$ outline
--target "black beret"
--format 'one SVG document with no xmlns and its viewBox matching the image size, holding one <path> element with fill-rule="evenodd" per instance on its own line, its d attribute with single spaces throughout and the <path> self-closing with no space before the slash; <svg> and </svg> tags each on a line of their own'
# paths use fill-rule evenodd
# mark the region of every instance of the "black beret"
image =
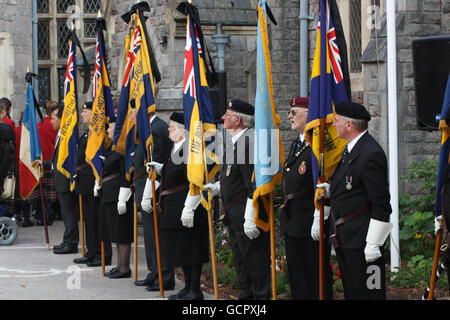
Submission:
<svg viewBox="0 0 450 320">
<path fill-rule="evenodd" d="M 180 112 L 173 112 L 170 117 L 170 120 L 174 121 L 183 125 L 185 124 L 184 121 L 184 113 Z"/>
<path fill-rule="evenodd" d="M 115 123 L 116 121 L 116 117 L 114 116 L 115 117 L 110 117 L 109 119 L 109 123 Z"/>
<path fill-rule="evenodd" d="M 299 107 L 308 108 L 309 102 L 309 98 L 307 97 L 297 97 L 290 100 L 290 106 L 293 107 Z"/>
<path fill-rule="evenodd" d="M 337 114 L 353 119 L 357 119 L 369 121 L 371 120 L 371 117 L 369 113 L 366 108 L 362 105 L 354 102 L 341 102 L 335 105 L 335 110 Z"/>
<path fill-rule="evenodd" d="M 86 102 L 83 106 L 83 107 L 81 108 L 86 109 L 92 110 L 92 102 Z"/>
<path fill-rule="evenodd" d="M 246 102 L 239 100 L 231 100 L 228 104 L 228 109 L 229 109 L 236 112 L 248 115 L 254 115 L 254 106 Z"/>
</svg>

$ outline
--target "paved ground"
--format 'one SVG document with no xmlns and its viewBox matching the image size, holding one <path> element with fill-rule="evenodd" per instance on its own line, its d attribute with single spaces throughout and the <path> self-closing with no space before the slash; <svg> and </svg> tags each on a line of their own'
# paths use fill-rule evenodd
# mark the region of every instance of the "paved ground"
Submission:
<svg viewBox="0 0 450 320">
<path fill-rule="evenodd" d="M 136 287 L 133 282 L 133 277 L 126 279 L 110 279 L 101 275 L 101 267 L 91 268 L 84 265 L 77 265 L 72 262 L 74 258 L 81 257 L 81 245 L 78 254 L 55 255 L 52 250 L 47 250 L 45 239 L 44 227 L 36 226 L 25 228 L 20 227 L 21 223 L 19 223 L 19 235 L 13 245 L 0 247 L 0 300 L 14 300 L 18 299 L 33 300 L 41 299 L 58 300 L 99 300 L 114 299 L 118 300 L 133 299 L 147 299 L 156 300 L 161 299 L 159 292 L 147 292 L 144 287 Z M 143 242 L 142 227 L 138 227 L 138 280 L 142 279 L 146 276 L 147 272 Z M 62 221 L 55 221 L 53 225 L 48 227 L 51 247 L 62 242 L 63 226 Z M 181 289 L 185 284 L 176 278 L 176 286 L 174 291 L 164 291 L 164 296 L 167 297 Z M 113 245 L 113 266 L 117 264 L 116 250 Z M 210 300 L 214 297 L 205 293 L 205 299 Z M 132 248 L 131 261 L 131 267 L 133 270 L 133 250 Z M 107 272 L 112 266 L 107 266 Z"/>
</svg>

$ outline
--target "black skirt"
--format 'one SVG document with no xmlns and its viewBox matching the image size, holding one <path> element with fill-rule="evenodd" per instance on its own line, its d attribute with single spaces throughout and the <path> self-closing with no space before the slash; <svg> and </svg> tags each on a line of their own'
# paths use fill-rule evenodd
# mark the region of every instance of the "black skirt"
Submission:
<svg viewBox="0 0 450 320">
<path fill-rule="evenodd" d="M 110 241 L 114 243 L 127 244 L 132 243 L 134 239 L 133 224 L 134 220 L 133 203 L 133 197 L 127 202 L 127 211 L 124 215 L 119 215 L 117 209 L 117 202 L 107 203 L 100 202 L 100 235 L 102 241 Z"/>
<path fill-rule="evenodd" d="M 207 227 L 201 227 L 199 228 L 167 229 L 164 229 L 167 235 L 168 262 L 170 266 L 193 266 L 209 262 L 209 236 Z"/>
</svg>

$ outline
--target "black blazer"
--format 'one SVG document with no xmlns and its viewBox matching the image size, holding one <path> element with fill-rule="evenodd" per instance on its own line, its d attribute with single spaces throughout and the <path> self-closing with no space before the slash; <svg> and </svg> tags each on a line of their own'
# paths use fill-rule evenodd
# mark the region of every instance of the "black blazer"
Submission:
<svg viewBox="0 0 450 320">
<path fill-rule="evenodd" d="M 253 161 L 251 158 L 250 148 L 253 148 L 253 135 L 250 131 L 246 131 L 236 142 L 235 146 L 230 142 L 226 151 L 225 159 L 222 165 L 220 175 L 220 191 L 222 196 L 224 207 L 237 196 L 243 192 L 245 194 L 240 201 L 226 211 L 224 222 L 228 223 L 235 230 L 243 231 L 244 216 L 247 198 L 253 198 L 253 185 L 251 181 L 254 169 Z"/>
<path fill-rule="evenodd" d="M 368 204 L 369 208 L 355 218 L 337 226 L 337 234 L 342 248 L 347 249 L 361 249 L 365 247 L 366 243 L 366 237 L 370 220 L 371 218 L 385 222 L 389 221 L 389 216 L 392 211 L 390 204 L 390 197 L 387 173 L 387 161 L 385 153 L 381 147 L 369 133 L 365 133 L 357 142 L 345 160 L 339 164 L 331 178 L 331 185 L 330 189 L 331 195 L 330 201 L 333 214 L 336 220 L 354 212 Z M 346 187 L 351 179 L 351 187 L 349 191 Z"/>
<path fill-rule="evenodd" d="M 58 193 L 69 192 L 70 192 L 70 181 L 67 177 L 57 170 L 57 165 L 60 142 L 60 141 L 59 137 L 58 137 L 52 157 L 53 171 L 53 175 L 54 179 L 55 189 Z"/>
<path fill-rule="evenodd" d="M 180 219 L 186 198 L 189 191 L 188 189 L 163 196 L 161 200 L 162 211 L 161 220 L 161 227 L 168 229 L 188 229 L 183 226 Z M 162 185 L 160 189 L 163 191 L 176 187 L 185 185 L 186 186 L 190 184 L 187 178 L 187 166 L 185 162 L 175 164 L 170 156 L 165 162 L 162 171 Z M 200 204 L 195 211 L 194 218 L 194 228 L 207 226 L 208 222 L 207 218 L 207 214 L 201 203 Z M 185 142 L 178 152 L 179 159 L 183 159 L 187 160 L 187 157 L 183 156 L 187 143 Z"/>
<path fill-rule="evenodd" d="M 83 195 L 93 195 L 93 190 L 95 183 L 95 177 L 93 173 L 92 168 L 85 160 L 86 156 L 86 150 L 89 130 L 87 128 L 80 138 L 78 143 L 77 154 L 76 167 L 78 168 L 82 167 L 81 169 L 77 169 L 75 183 L 75 193 Z"/>
<path fill-rule="evenodd" d="M 296 140 L 292 143 L 283 173 L 283 179 L 282 184 L 283 196 L 282 198 L 285 202 L 286 195 L 298 192 L 304 192 L 302 195 L 291 200 L 287 200 L 286 207 L 282 210 L 280 222 L 281 233 L 293 237 L 310 237 L 314 211 L 314 190 L 311 157 L 311 148 L 305 140 L 297 151 L 296 149 Z"/>
</svg>

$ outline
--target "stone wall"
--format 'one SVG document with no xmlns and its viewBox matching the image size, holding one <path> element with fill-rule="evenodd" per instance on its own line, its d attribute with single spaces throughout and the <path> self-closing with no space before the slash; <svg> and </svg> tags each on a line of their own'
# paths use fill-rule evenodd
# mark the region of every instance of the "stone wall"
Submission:
<svg viewBox="0 0 450 320">
<path fill-rule="evenodd" d="M 32 24 L 31 13 L 32 15 L 31 1 L 27 0 L 3 0 L 0 4 L 0 51 L 1 55 L 0 70 L 0 75 L 2 80 L 0 86 L 0 96 L 9 98 L 13 106 L 11 117 L 17 123 L 20 115 L 20 111 L 24 109 L 26 89 L 25 75 L 27 70 L 27 65 L 32 71 Z"/>
</svg>

